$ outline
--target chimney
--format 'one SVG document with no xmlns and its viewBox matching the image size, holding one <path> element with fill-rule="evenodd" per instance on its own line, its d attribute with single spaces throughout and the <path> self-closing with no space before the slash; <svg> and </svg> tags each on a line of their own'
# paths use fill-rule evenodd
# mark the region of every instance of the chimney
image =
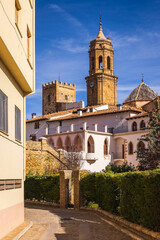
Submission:
<svg viewBox="0 0 160 240">
<path fill-rule="evenodd" d="M 32 118 L 36 118 L 36 113 L 32 113 Z"/>
<path fill-rule="evenodd" d="M 77 113 L 79 117 L 82 116 L 82 109 L 78 109 L 77 112 Z"/>
</svg>

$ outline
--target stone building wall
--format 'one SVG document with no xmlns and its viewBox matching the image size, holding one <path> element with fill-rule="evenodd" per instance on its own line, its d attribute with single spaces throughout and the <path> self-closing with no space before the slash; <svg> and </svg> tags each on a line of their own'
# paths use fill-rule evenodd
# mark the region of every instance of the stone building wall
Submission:
<svg viewBox="0 0 160 240">
<path fill-rule="evenodd" d="M 62 110 L 62 107 L 60 103 L 63 103 L 76 102 L 76 86 L 74 83 L 73 85 L 69 83 L 68 85 L 65 81 L 64 85 L 62 82 L 58 82 L 58 80 L 54 81 L 56 82 L 52 81 L 51 83 L 44 84 L 42 87 L 43 100 L 43 104 L 42 111 L 43 115 L 48 114 Z"/>
<path fill-rule="evenodd" d="M 58 152 L 52 148 L 49 144 L 47 144 L 46 140 L 43 140 L 39 142 L 31 141 L 27 141 L 26 144 L 26 174 L 30 173 L 35 174 L 49 174 L 58 173 L 60 169 L 61 170 L 67 169 L 67 161 L 64 157 L 64 155 L 62 152 Z"/>
</svg>

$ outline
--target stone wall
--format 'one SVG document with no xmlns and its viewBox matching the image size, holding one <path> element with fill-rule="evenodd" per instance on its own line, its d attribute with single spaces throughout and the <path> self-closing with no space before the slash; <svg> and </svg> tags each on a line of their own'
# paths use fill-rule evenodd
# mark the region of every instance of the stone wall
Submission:
<svg viewBox="0 0 160 240">
<path fill-rule="evenodd" d="M 76 102 L 76 86 L 74 83 L 73 85 L 69 83 L 68 85 L 65 81 L 64 85 L 62 82 L 58 82 L 58 80 L 47 83 L 42 86 L 42 94 L 43 102 L 42 111 L 43 115 L 48 114 L 59 111 L 63 110 L 65 109 L 61 109 L 62 107 L 62 103 L 67 103 Z"/>
<path fill-rule="evenodd" d="M 35 174 L 49 174 L 58 173 L 60 169 L 61 170 L 67 169 L 67 161 L 64 157 L 64 155 L 62 152 L 58 152 L 49 145 L 46 141 L 47 140 L 42 140 L 38 142 L 32 141 L 27 141 L 26 144 L 26 174 L 30 173 Z"/>
</svg>

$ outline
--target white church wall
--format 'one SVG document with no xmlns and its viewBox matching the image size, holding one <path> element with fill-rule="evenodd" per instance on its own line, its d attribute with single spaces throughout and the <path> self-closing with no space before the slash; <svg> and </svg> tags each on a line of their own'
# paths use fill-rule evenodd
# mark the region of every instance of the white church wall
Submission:
<svg viewBox="0 0 160 240">
<path fill-rule="evenodd" d="M 145 118 L 140 118 L 132 119 L 128 120 L 128 130 L 129 132 L 132 131 L 132 126 L 133 122 L 136 122 L 137 124 L 137 131 L 141 130 L 140 129 L 140 124 L 143 119 L 146 125 L 146 127 L 147 127 L 149 119 L 148 117 L 143 117 Z"/>
<path fill-rule="evenodd" d="M 39 121 L 39 128 L 37 129 L 35 129 L 35 122 L 31 122 L 26 124 L 26 140 L 29 141 L 30 139 L 30 135 L 35 134 L 36 136 L 36 138 L 37 142 L 39 138 L 46 134 L 47 128 L 48 127 L 46 122 L 45 120 L 43 121 Z"/>
<path fill-rule="evenodd" d="M 115 135 L 115 137 L 121 137 L 125 140 L 127 140 L 127 162 L 132 164 L 136 167 L 138 164 L 137 158 L 136 160 L 137 155 L 136 150 L 137 152 L 137 146 L 143 134 L 144 135 L 146 134 L 150 131 L 146 130 L 142 130 L 138 132 L 132 132 L 129 134 L 130 133 L 123 134 L 125 133 L 121 134 L 123 135 L 117 134 L 118 136 Z M 128 145 L 131 141 L 133 145 L 133 154 L 129 154 L 128 149 Z M 115 152 L 119 150 L 119 148 L 115 143 L 116 149 L 116 151 Z M 147 144 L 148 143 L 144 142 L 145 146 L 145 148 L 147 148 Z"/>
<path fill-rule="evenodd" d="M 83 166 L 82 169 L 90 170 L 92 172 L 98 172 L 103 170 L 109 164 L 111 159 L 110 155 L 105 156 L 104 153 L 104 142 L 106 138 L 107 138 L 109 146 L 109 150 L 110 148 L 110 136 L 108 136 L 104 134 L 98 134 L 91 132 L 86 132 L 85 138 L 86 150 L 85 154 L 86 153 L 88 152 L 88 146 L 87 148 L 88 142 L 88 140 L 91 135 L 94 141 L 94 148 L 95 150 L 93 154 L 93 158 L 98 159 L 95 162 L 95 163 L 90 164 L 86 161 L 85 161 Z M 86 154 L 86 158 L 87 156 L 89 160 L 89 154 Z"/>
<path fill-rule="evenodd" d="M 112 128 L 114 133 L 124 132 L 128 131 L 128 124 L 126 118 L 129 117 L 129 113 L 127 112 L 123 112 L 125 113 L 118 113 L 112 114 L 100 115 L 96 116 L 96 115 L 85 117 L 81 117 L 74 119 L 62 120 L 62 126 L 60 126 L 61 132 L 69 132 L 71 128 L 71 124 L 73 124 L 73 131 L 78 131 L 84 129 L 84 124 L 86 121 L 87 125 L 87 130 L 91 130 L 94 131 L 95 129 L 95 124 L 97 124 L 97 131 L 104 132 L 105 132 L 105 125 L 109 126 L 108 127 L 108 131 L 111 131 Z M 53 122 L 49 122 L 49 129 L 50 134 L 55 134 L 56 132 L 56 127 L 58 123 L 59 125 L 59 121 L 55 121 Z"/>
</svg>

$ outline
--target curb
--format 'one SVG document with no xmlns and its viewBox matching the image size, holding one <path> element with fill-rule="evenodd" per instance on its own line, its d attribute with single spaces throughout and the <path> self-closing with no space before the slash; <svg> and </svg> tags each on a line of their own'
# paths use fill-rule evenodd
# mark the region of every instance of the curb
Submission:
<svg viewBox="0 0 160 240">
<path fill-rule="evenodd" d="M 29 200 L 25 200 L 24 203 L 25 204 L 37 205 L 37 206 L 41 205 L 39 206 L 51 206 L 57 208 L 61 207 L 60 206 L 60 204 L 58 204 L 50 202 L 42 202 Z"/>
<path fill-rule="evenodd" d="M 33 225 L 33 224 L 31 221 L 28 226 L 23 229 L 17 236 L 12 239 L 13 240 L 18 240 L 30 229 Z"/>
<path fill-rule="evenodd" d="M 147 240 L 160 240 L 160 232 L 154 232 L 145 228 L 140 225 L 133 223 L 130 222 L 119 216 L 114 215 L 106 211 L 99 209 L 95 208 L 81 207 L 82 210 L 86 210 L 93 211 L 107 217 L 110 220 L 115 223 L 117 223 L 122 227 L 123 227 L 134 234 L 136 234 L 140 237 L 142 237 L 146 239 Z M 133 237 L 134 239 L 134 236 Z"/>
</svg>

